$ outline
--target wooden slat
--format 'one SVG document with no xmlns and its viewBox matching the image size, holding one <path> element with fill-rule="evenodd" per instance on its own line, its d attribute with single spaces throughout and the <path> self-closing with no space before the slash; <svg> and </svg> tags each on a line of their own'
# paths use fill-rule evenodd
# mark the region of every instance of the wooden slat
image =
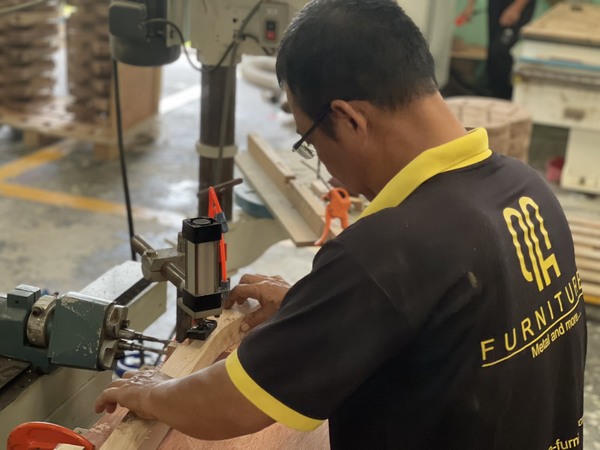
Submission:
<svg viewBox="0 0 600 450">
<path fill-rule="evenodd" d="M 600 297 L 600 286 L 599 284 L 589 283 L 582 282 L 582 287 L 584 292 L 584 296 L 589 295 L 595 297 Z"/>
<path fill-rule="evenodd" d="M 297 246 L 311 246 L 318 239 L 319 235 L 307 222 L 297 209 L 292 207 L 288 198 L 280 191 L 278 187 L 249 153 L 239 153 L 236 157 L 236 163 L 241 170 L 263 200 L 271 213 L 282 225 Z"/>
<path fill-rule="evenodd" d="M 568 220 L 569 224 L 595 229 L 600 229 L 600 219 L 596 220 L 579 216 L 575 216 L 568 214 Z"/>
<path fill-rule="evenodd" d="M 290 204 L 302 217 L 311 230 L 318 236 L 322 234 L 325 224 L 325 211 L 326 205 L 320 196 L 315 195 L 304 183 L 297 179 L 294 172 L 281 159 L 265 140 L 256 135 L 250 135 L 248 141 L 249 153 L 268 175 L 272 181 L 288 200 Z M 338 220 L 334 219 L 330 228 L 330 237 L 336 237 L 342 230 Z"/>
<path fill-rule="evenodd" d="M 522 36 L 526 38 L 538 39 L 556 42 L 587 45 L 594 46 L 600 46 L 600 27 L 597 26 L 600 22 L 600 6 L 592 4 L 572 4 L 569 2 L 563 2 L 558 4 L 540 18 L 532 22 L 523 28 L 521 32 Z"/>
<path fill-rule="evenodd" d="M 600 238 L 595 238 L 583 236 L 575 234 L 573 237 L 573 241 L 576 246 L 589 247 L 587 248 L 598 249 L 600 252 Z"/>
<path fill-rule="evenodd" d="M 260 432 L 247 436 L 221 441 L 202 441 L 194 439 L 172 430 L 159 447 L 159 450 L 281 450 L 326 450 L 330 448 L 329 441 L 328 424 L 326 423 L 313 432 L 298 432 L 277 423 Z"/>
<path fill-rule="evenodd" d="M 584 299 L 586 303 L 595 305 L 600 306 L 600 288 L 599 286 L 597 296 L 591 295 L 586 294 L 588 293 L 584 293 Z"/>
<path fill-rule="evenodd" d="M 597 260 L 582 257 L 578 256 L 576 251 L 576 263 L 578 268 L 581 269 L 586 269 L 596 271 L 600 273 L 600 254 Z"/>
<path fill-rule="evenodd" d="M 574 224 L 569 224 L 570 228 L 573 235 L 585 237 L 593 237 L 600 238 L 600 227 L 594 227 L 578 225 Z"/>
<path fill-rule="evenodd" d="M 579 268 L 578 267 L 579 273 L 583 283 L 587 282 L 591 283 L 600 284 L 600 271 L 595 271 L 587 269 Z"/>
<path fill-rule="evenodd" d="M 194 341 L 187 345 L 180 345 L 162 367 L 160 371 L 174 378 L 182 377 L 211 365 L 221 353 L 240 341 L 244 335 L 238 331 L 245 313 L 235 310 L 224 310 L 218 320 L 218 326 L 206 341 Z M 160 443 L 169 431 L 170 427 L 160 422 L 143 420 L 128 414 L 100 448 L 100 450 L 138 450 L 142 448 L 157 448 Z"/>
<path fill-rule="evenodd" d="M 261 137 L 255 134 L 248 134 L 248 151 L 256 161 L 271 178 L 278 187 L 283 190 L 289 182 L 291 180 L 295 179 L 295 173 L 281 159 L 269 144 Z"/>
<path fill-rule="evenodd" d="M 581 245 L 575 245 L 575 253 L 576 257 L 587 258 L 587 259 L 596 260 L 600 261 L 600 252 L 590 247 L 586 247 Z"/>
</svg>

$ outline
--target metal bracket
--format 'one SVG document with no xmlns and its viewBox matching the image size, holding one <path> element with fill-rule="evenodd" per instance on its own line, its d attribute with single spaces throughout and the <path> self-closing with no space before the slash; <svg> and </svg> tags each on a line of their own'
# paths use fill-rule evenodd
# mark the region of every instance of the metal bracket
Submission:
<svg viewBox="0 0 600 450">
<path fill-rule="evenodd" d="M 196 150 L 199 155 L 205 158 L 214 159 L 218 159 L 220 150 L 218 146 L 212 146 L 208 145 L 198 142 L 196 145 Z M 223 158 L 234 158 L 238 151 L 238 147 L 235 145 L 228 146 L 224 146 L 223 151 Z"/>
<path fill-rule="evenodd" d="M 161 272 L 162 267 L 166 264 L 170 262 L 174 264 L 178 267 L 182 267 L 184 262 L 184 254 L 177 251 L 177 249 L 169 248 L 168 249 L 154 250 L 146 250 L 142 256 L 142 272 L 145 279 L 152 281 L 170 281 Z"/>
</svg>

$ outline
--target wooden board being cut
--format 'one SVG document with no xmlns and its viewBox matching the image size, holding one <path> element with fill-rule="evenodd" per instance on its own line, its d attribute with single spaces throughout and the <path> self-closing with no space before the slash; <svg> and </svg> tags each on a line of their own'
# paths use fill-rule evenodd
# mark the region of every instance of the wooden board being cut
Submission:
<svg viewBox="0 0 600 450">
<path fill-rule="evenodd" d="M 237 310 L 224 310 L 218 321 L 218 326 L 206 341 L 193 341 L 187 345 L 180 345 L 164 364 L 160 371 L 174 378 L 182 377 L 211 365 L 221 353 L 242 339 L 243 334 L 238 331 L 245 313 Z M 142 420 L 131 414 L 127 414 L 114 430 L 107 426 L 107 421 L 99 424 L 91 430 L 88 439 L 92 438 L 96 439 L 95 446 L 102 450 L 132 450 L 156 448 L 170 430 L 169 426 L 161 422 Z M 100 443 L 100 436 L 108 437 L 105 442 Z M 124 410 L 120 409 L 118 415 L 122 414 Z"/>
<path fill-rule="evenodd" d="M 91 429 L 83 435 L 100 450 L 154 450 L 158 448 L 162 450 L 229 449 L 246 449 L 250 450 L 275 449 L 303 450 L 304 449 L 325 450 L 329 448 L 327 423 L 311 433 L 293 431 L 279 424 L 275 424 L 255 434 L 218 442 L 197 440 L 172 430 L 167 425 L 154 421 L 144 421 L 127 414 L 127 409 L 120 408 L 113 414 L 107 415 Z M 206 342 L 195 341 L 188 345 L 179 345 L 160 370 L 174 377 L 180 377 L 207 367 L 217 359 L 221 353 L 240 341 L 243 336 L 239 331 L 239 326 L 246 311 L 225 310 L 219 319 L 219 326 Z"/>
<path fill-rule="evenodd" d="M 568 219 L 572 235 L 575 248 L 576 261 L 579 272 L 581 278 L 585 302 L 593 304 L 600 304 L 600 220 L 589 218 L 585 218 L 578 216 L 568 215 Z"/>
<path fill-rule="evenodd" d="M 564 2 L 558 4 L 540 18 L 531 23 L 523 28 L 521 32 L 522 37 L 526 38 L 578 45 L 582 45 L 600 47 L 600 5 Z"/>
</svg>

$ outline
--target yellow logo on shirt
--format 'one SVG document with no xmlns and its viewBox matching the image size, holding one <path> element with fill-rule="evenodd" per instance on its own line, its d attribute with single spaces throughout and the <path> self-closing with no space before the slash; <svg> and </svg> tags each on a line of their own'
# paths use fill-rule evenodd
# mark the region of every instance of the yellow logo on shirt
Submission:
<svg viewBox="0 0 600 450">
<path fill-rule="evenodd" d="M 517 255 L 523 275 L 526 281 L 531 282 L 535 281 L 540 292 L 551 284 L 550 269 L 552 269 L 557 279 L 561 274 L 555 255 L 551 253 L 545 256 L 552 248 L 550 240 L 538 205 L 530 197 L 522 197 L 519 201 L 520 210 L 509 208 L 504 209 L 503 214 L 509 231 L 512 236 Z M 522 247 L 523 242 L 526 248 Z"/>
</svg>

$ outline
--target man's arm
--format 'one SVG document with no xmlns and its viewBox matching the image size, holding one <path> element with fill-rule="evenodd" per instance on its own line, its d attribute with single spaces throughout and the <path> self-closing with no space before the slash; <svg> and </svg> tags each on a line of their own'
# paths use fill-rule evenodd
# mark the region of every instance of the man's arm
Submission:
<svg viewBox="0 0 600 450">
<path fill-rule="evenodd" d="M 99 396 L 96 402 L 96 412 L 113 412 L 117 404 L 124 406 L 142 418 L 158 420 L 192 437 L 207 440 L 222 440 L 256 432 L 272 424 L 274 420 L 267 416 L 244 397 L 232 383 L 226 370 L 224 360 L 205 369 L 182 378 L 170 379 L 158 372 L 150 371 L 138 372 L 127 378 L 116 380 Z"/>
<path fill-rule="evenodd" d="M 501 16 L 499 22 L 501 26 L 506 27 L 510 27 L 515 25 L 520 19 L 523 11 L 528 4 L 529 4 L 530 0 L 514 0 L 504 11 Z"/>
</svg>

